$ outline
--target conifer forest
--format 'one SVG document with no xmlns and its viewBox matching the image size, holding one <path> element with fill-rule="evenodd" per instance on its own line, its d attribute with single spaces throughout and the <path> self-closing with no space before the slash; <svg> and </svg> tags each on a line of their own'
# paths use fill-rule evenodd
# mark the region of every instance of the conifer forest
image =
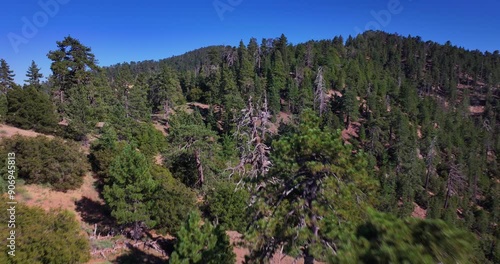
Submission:
<svg viewBox="0 0 500 264">
<path fill-rule="evenodd" d="M 443 44 L 418 37 L 369 30 L 356 36 L 341 36 L 292 44 L 284 34 L 273 38 L 243 40 L 236 46 L 223 45 L 202 47 L 179 56 L 102 66 L 91 48 L 94 43 L 82 43 L 76 34 L 54 41 L 52 50 L 41 51 L 50 61 L 50 76 L 43 75 L 36 61 L 26 66 L 26 72 L 14 72 L 6 59 L 0 59 L 0 158 L 5 159 L 15 152 L 15 170 L 8 160 L 0 163 L 0 206 L 1 238 L 0 263 L 12 264 L 135 263 L 307 263 L 500 263 L 500 53 L 466 49 L 447 42 Z M 16 179 L 15 234 L 15 258 L 9 252 L 9 231 L 11 182 Z M 25 76 L 24 84 L 15 83 L 14 76 Z"/>
</svg>

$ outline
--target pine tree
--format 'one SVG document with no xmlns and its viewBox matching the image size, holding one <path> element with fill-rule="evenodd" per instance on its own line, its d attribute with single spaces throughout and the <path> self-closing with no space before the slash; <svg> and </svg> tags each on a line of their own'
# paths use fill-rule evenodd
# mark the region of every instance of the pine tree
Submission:
<svg viewBox="0 0 500 264">
<path fill-rule="evenodd" d="M 273 146 L 273 166 L 268 174 L 260 178 L 259 182 L 263 189 L 258 193 L 255 208 L 261 216 L 251 227 L 250 236 L 254 245 L 252 252 L 252 258 L 257 261 L 270 258 L 279 247 L 283 246 L 287 253 L 295 257 L 303 256 L 306 263 L 313 263 L 313 259 L 323 259 L 336 253 L 332 246 L 342 240 L 343 234 L 362 221 L 365 207 L 374 202 L 373 195 L 377 184 L 367 176 L 366 159 L 362 153 L 353 156 L 350 146 L 343 143 L 339 130 L 333 131 L 320 129 L 319 118 L 308 109 L 302 114 L 298 133 L 280 138 Z"/>
<path fill-rule="evenodd" d="M 237 78 L 238 76 L 238 84 L 240 91 L 244 98 L 246 98 L 249 96 L 255 97 L 254 70 L 254 65 L 252 62 L 252 54 L 249 54 L 249 50 L 245 46 L 241 40 L 238 48 L 239 66 L 238 73 Z M 251 51 L 254 52 L 256 51 Z"/>
<path fill-rule="evenodd" d="M 136 81 L 136 84 L 131 86 L 127 87 L 126 94 L 126 103 L 125 108 L 127 116 L 135 120 L 145 121 L 150 120 L 151 110 L 148 101 L 148 87 L 145 75 L 140 75 Z"/>
<path fill-rule="evenodd" d="M 209 264 L 230 264 L 235 263 L 235 255 L 229 242 L 229 238 L 220 226 L 214 227 L 209 223 L 200 224 L 201 218 L 198 212 L 192 212 L 189 216 L 187 221 L 181 228 L 177 235 L 178 240 L 176 244 L 170 260 L 170 264 L 196 264 L 200 263 Z"/>
<path fill-rule="evenodd" d="M 53 81 L 56 87 L 58 87 L 59 97 L 61 104 L 65 101 L 65 95 L 71 88 L 84 86 L 90 83 L 92 79 L 92 71 L 98 70 L 97 62 L 94 55 L 89 47 L 85 46 L 78 40 L 69 36 L 62 41 L 57 41 L 58 50 L 50 51 L 47 56 L 51 61 L 52 59 L 51 69 L 53 73 Z"/>
<path fill-rule="evenodd" d="M 280 51 L 276 51 L 273 55 L 272 60 L 272 68 L 269 70 L 267 78 L 268 84 L 268 95 L 269 107 L 272 113 L 276 115 L 281 109 L 281 91 L 285 89 L 286 82 L 285 67 L 284 69 L 283 59 Z"/>
<path fill-rule="evenodd" d="M 133 224 L 133 228 L 132 237 L 136 240 L 142 237 L 142 225 L 144 224 L 149 227 L 155 225 L 150 219 L 150 213 L 147 206 L 147 201 L 156 185 L 150 172 L 150 166 L 144 155 L 133 149 L 130 145 L 125 147 L 121 154 L 116 157 L 109 169 L 109 182 L 104 186 L 103 195 L 106 202 L 112 211 L 112 216 L 116 219 L 119 224 Z"/>
<path fill-rule="evenodd" d="M 14 79 L 15 75 L 7 63 L 4 59 L 0 59 L 0 92 L 4 94 L 7 93 L 8 89 L 11 89 L 15 87 Z"/>
<path fill-rule="evenodd" d="M 199 112 L 193 114 L 189 114 L 184 112 L 178 112 L 170 119 L 170 132 L 167 139 L 170 144 L 168 151 L 164 155 L 171 170 L 175 177 L 180 178 L 188 187 L 203 187 L 207 182 L 208 177 L 213 180 L 219 169 L 218 158 L 220 147 L 217 143 L 218 138 L 215 132 L 207 128 L 203 121 Z"/>
<path fill-rule="evenodd" d="M 40 73 L 40 69 L 34 61 L 32 61 L 31 65 L 28 69 L 26 76 L 28 79 L 24 81 L 30 85 L 35 87 L 39 87 L 40 85 L 40 81 L 44 74 Z"/>
<path fill-rule="evenodd" d="M 170 67 L 164 66 L 159 73 L 154 76 L 151 80 L 149 85 L 150 89 L 148 97 L 151 105 L 155 112 L 162 112 L 167 118 L 173 108 L 173 107 L 183 103 L 185 101 L 184 97 L 182 93 L 182 89 L 176 72 L 172 69 Z"/>
<path fill-rule="evenodd" d="M 412 218 L 403 220 L 392 215 L 380 213 L 370 210 L 369 216 L 366 222 L 358 226 L 353 243 L 347 246 L 342 246 L 336 257 L 330 260 L 334 263 L 372 263 L 376 264 L 389 263 L 422 263 L 426 264 L 439 263 L 476 263 L 473 255 L 474 237 L 468 232 L 451 227 L 440 220 L 421 220 Z"/>
</svg>

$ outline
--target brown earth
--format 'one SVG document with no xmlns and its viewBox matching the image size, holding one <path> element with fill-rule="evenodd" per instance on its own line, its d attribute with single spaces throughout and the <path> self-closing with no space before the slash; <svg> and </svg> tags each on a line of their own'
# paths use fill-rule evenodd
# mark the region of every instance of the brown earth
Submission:
<svg viewBox="0 0 500 264">
<path fill-rule="evenodd" d="M 88 199 L 100 204 L 104 203 L 100 198 L 98 193 L 94 186 L 96 180 L 88 173 L 84 178 L 84 183 L 79 189 L 62 192 L 54 191 L 47 187 L 39 185 L 26 185 L 21 187 L 21 197 L 26 204 L 32 206 L 38 206 L 46 210 L 55 209 L 61 209 L 68 210 L 75 213 L 76 217 L 79 221 L 83 220 L 80 214 L 76 213 L 76 202 L 81 200 Z"/>
<path fill-rule="evenodd" d="M 54 138 L 53 136 L 44 134 L 38 133 L 32 130 L 26 130 L 3 124 L 0 124 L 0 138 L 11 137 L 15 135 L 19 135 L 28 137 L 45 136 L 49 138 Z"/>
<path fill-rule="evenodd" d="M 418 205 L 419 204 L 414 203 L 414 210 L 411 215 L 412 217 L 422 219 L 426 219 L 427 211 Z"/>
</svg>

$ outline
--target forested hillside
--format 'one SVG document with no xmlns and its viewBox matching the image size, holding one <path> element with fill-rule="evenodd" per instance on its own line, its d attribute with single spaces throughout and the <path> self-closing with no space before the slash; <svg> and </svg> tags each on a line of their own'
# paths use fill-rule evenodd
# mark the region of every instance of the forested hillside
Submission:
<svg viewBox="0 0 500 264">
<path fill-rule="evenodd" d="M 315 261 L 333 263 L 500 263 L 500 100 L 500 53 L 465 50 L 447 43 L 441 44 L 415 37 L 369 31 L 357 36 L 291 44 L 284 35 L 274 39 L 241 41 L 238 47 L 222 46 L 206 47 L 164 60 L 123 63 L 101 68 L 90 47 L 71 36 L 59 41 L 47 55 L 51 62 L 52 74 L 45 83 L 35 62 L 29 67 L 26 84 L 21 87 L 13 82 L 13 73 L 4 59 L 0 66 L 0 118 L 3 123 L 56 136 L 55 140 L 14 138 L 1 141 L 1 153 L 16 151 L 27 156 L 19 159 L 19 177 L 30 183 L 48 184 L 58 191 L 78 188 L 83 181 L 79 176 L 85 168 L 81 157 L 64 146 L 60 137 L 71 147 L 74 140 L 89 148 L 88 160 L 112 223 L 113 236 L 121 234 L 133 240 L 151 241 L 151 232 L 173 235 L 176 239 L 173 248 L 163 247 L 156 241 L 148 242 L 164 254 L 157 261 L 175 263 L 235 263 L 235 256 L 225 231 L 230 230 L 243 234 L 243 247 L 249 249 L 248 262 L 253 263 L 271 259 L 277 251 L 311 264 Z M 60 175 L 43 175 L 43 164 L 54 164 Z M 69 169 L 67 163 L 77 161 L 78 168 Z M 5 192 L 5 179 L 0 184 Z"/>
</svg>

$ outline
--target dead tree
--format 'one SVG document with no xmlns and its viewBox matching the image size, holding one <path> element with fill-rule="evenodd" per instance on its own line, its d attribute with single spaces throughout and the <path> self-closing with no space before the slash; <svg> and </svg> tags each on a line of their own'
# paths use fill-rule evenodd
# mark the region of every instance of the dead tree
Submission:
<svg viewBox="0 0 500 264">
<path fill-rule="evenodd" d="M 449 200 L 450 196 L 458 194 L 461 190 L 463 190 L 466 184 L 466 178 L 461 169 L 459 165 L 453 162 L 451 163 L 446 186 L 446 193 L 444 207 L 445 209 L 448 208 Z"/>
<path fill-rule="evenodd" d="M 241 111 L 241 115 L 237 120 L 237 127 L 235 135 L 239 142 L 240 160 L 238 164 L 234 167 L 228 168 L 231 171 L 230 176 L 237 174 L 241 177 L 240 182 L 237 184 L 240 185 L 246 181 L 254 180 L 258 177 L 266 174 L 272 165 L 269 159 L 270 147 L 265 144 L 266 137 L 269 132 L 269 128 L 268 128 L 270 116 L 271 116 L 267 107 L 267 99 L 265 99 L 261 109 L 256 109 L 252 101 L 252 97 L 249 97 L 247 108 Z"/>
<path fill-rule="evenodd" d="M 315 95 L 314 102 L 316 108 L 317 106 L 317 108 L 321 117 L 327 107 L 327 102 L 325 90 L 325 83 L 323 75 L 323 68 L 319 66 L 315 82 L 316 87 L 315 91 Z"/>
<path fill-rule="evenodd" d="M 428 153 L 426 159 L 426 171 L 427 169 L 425 184 L 424 189 L 425 187 L 425 191 L 427 191 L 430 179 L 431 176 L 435 173 L 434 160 L 436 153 L 435 146 L 436 148 L 437 137 L 434 137 L 429 147 Z"/>
</svg>

